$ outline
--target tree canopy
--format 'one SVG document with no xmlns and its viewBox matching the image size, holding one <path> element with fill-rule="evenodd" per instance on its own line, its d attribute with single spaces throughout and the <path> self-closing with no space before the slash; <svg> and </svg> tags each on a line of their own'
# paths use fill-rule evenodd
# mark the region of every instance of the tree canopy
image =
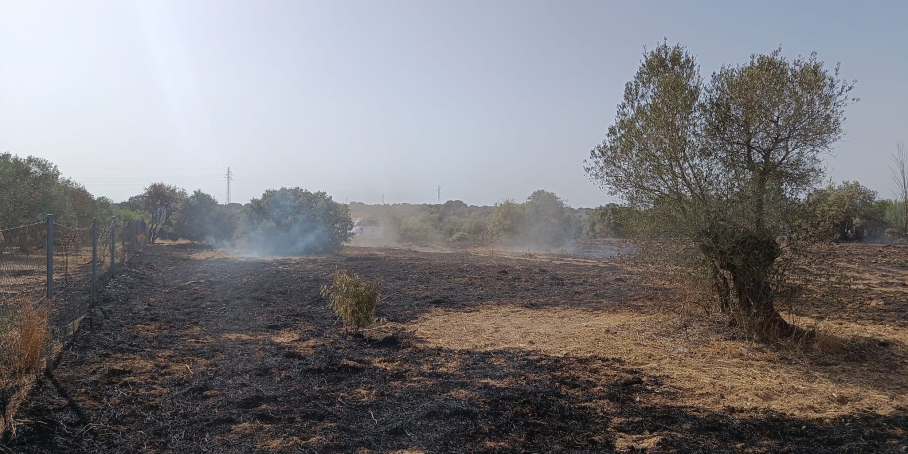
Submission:
<svg viewBox="0 0 908 454">
<path fill-rule="evenodd" d="M 63 177 L 56 166 L 47 160 L 31 156 L 23 158 L 4 152 L 0 157 L 0 227 L 43 219 L 48 214 L 54 214 L 57 221 L 62 223 L 83 226 L 91 224 L 94 217 L 102 217 L 110 213 L 109 204 L 100 203 L 81 185 L 70 179 Z"/>
<path fill-rule="evenodd" d="M 789 327 L 773 306 L 778 259 L 783 253 L 780 241 L 792 232 L 803 195 L 824 178 L 822 158 L 843 135 L 844 111 L 854 84 L 841 80 L 838 66 L 829 71 L 814 54 L 789 60 L 781 55 L 781 50 L 752 56 L 746 64 L 723 66 L 705 82 L 694 57 L 682 46 L 663 43 L 645 54 L 636 76 L 628 82 L 613 125 L 609 127 L 605 140 L 593 149 L 585 167 L 589 177 L 642 213 L 633 231 L 638 238 L 651 237 L 671 238 L 688 244 L 714 272 L 714 284 L 723 306 L 733 312 L 739 321 L 763 335 L 790 331 Z"/>
</svg>

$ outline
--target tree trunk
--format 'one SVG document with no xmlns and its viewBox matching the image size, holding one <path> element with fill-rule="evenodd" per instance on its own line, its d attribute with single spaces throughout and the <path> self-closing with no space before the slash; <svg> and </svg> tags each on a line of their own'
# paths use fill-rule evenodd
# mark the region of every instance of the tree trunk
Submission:
<svg viewBox="0 0 908 454">
<path fill-rule="evenodd" d="M 732 308 L 732 297 L 730 285 L 725 275 L 714 262 L 711 265 L 711 277 L 714 289 L 716 292 L 719 299 L 720 312 L 730 312 Z"/>
<path fill-rule="evenodd" d="M 703 235 L 704 243 L 701 243 L 701 249 L 711 260 L 713 264 L 712 276 L 714 288 L 719 296 L 720 306 L 724 309 L 728 308 L 741 327 L 765 340 L 770 340 L 791 335 L 794 331 L 792 326 L 783 319 L 774 306 L 774 289 L 769 278 L 776 260 L 781 254 L 781 248 L 774 237 L 751 231 L 743 231 L 713 226 L 708 235 Z"/>
<path fill-rule="evenodd" d="M 903 194 L 903 206 L 902 227 L 902 231 L 903 235 L 908 234 L 908 194 Z"/>
<path fill-rule="evenodd" d="M 770 269 L 749 269 L 743 272 L 740 268 L 731 274 L 738 305 L 738 312 L 737 316 L 742 317 L 747 330 L 765 340 L 771 340 L 792 335 L 792 327 L 781 316 L 775 308 L 774 303 L 774 294 L 772 286 L 766 277 Z"/>
</svg>

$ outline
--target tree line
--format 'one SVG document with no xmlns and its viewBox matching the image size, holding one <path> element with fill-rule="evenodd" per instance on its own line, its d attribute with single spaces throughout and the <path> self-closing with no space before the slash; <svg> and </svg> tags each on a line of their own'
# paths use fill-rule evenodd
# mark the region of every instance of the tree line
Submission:
<svg viewBox="0 0 908 454">
<path fill-rule="evenodd" d="M 312 192 L 298 188 L 284 188 L 268 191 L 244 205 L 238 204 L 222 205 L 214 197 L 199 190 L 189 193 L 184 189 L 163 183 L 154 183 L 126 201 L 116 203 L 105 197 L 95 197 L 80 184 L 62 175 L 56 166 L 47 160 L 31 156 L 23 158 L 5 152 L 0 158 L 0 227 L 16 225 L 43 220 L 47 214 L 54 214 L 56 222 L 82 227 L 90 225 L 96 217 L 102 223 L 112 220 L 144 219 L 150 227 L 148 241 L 183 239 L 244 247 L 255 253 L 288 255 L 323 252 L 339 249 L 351 236 L 352 222 L 346 205 L 336 203 L 325 192 Z"/>
<path fill-rule="evenodd" d="M 85 187 L 71 179 L 63 176 L 55 165 L 47 160 L 32 156 L 24 158 L 8 153 L 2 153 L 0 157 L 0 213 L 0 227 L 10 226 L 43 220 L 47 214 L 54 214 L 57 222 L 77 226 L 85 226 L 92 223 L 94 218 L 110 220 L 113 216 L 128 219 L 138 218 L 137 213 L 119 208 L 112 200 L 106 197 L 96 197 L 87 191 Z"/>
<path fill-rule="evenodd" d="M 270 190 L 247 204 L 221 205 L 215 197 L 200 190 L 189 193 L 184 189 L 163 183 L 154 183 L 126 201 L 116 203 L 105 197 L 94 197 L 80 184 L 61 175 L 56 166 L 46 160 L 31 156 L 23 158 L 7 153 L 0 155 L 0 189 L 4 202 L 0 206 L 0 225 L 5 226 L 40 220 L 48 213 L 53 213 L 59 222 L 83 226 L 98 218 L 103 223 L 115 216 L 119 219 L 145 219 L 150 224 L 150 241 L 182 239 L 220 244 L 238 242 L 264 250 L 321 250 L 298 244 L 302 230 L 318 231 L 313 240 L 321 244 L 321 237 L 333 250 L 350 237 L 343 232 L 351 213 L 381 218 L 400 240 L 406 242 L 473 241 L 544 247 L 559 247 L 578 239 L 626 238 L 631 234 L 630 226 L 640 213 L 633 206 L 610 203 L 593 209 L 569 207 L 555 192 L 536 190 L 522 202 L 506 199 L 493 206 L 473 206 L 456 199 L 439 204 L 412 204 L 370 205 L 352 201 L 347 212 L 324 193 L 292 189 Z M 905 200 L 880 199 L 876 192 L 856 182 L 830 183 L 809 192 L 801 201 L 801 227 L 817 240 L 842 242 L 851 241 L 905 242 Z"/>
</svg>

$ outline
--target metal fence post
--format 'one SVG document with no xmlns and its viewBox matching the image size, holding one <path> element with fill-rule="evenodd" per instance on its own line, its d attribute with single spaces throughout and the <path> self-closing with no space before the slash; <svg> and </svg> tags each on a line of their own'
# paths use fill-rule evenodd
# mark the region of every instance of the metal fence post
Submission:
<svg viewBox="0 0 908 454">
<path fill-rule="evenodd" d="M 54 232 L 54 218 L 53 214 L 47 214 L 46 221 L 46 233 L 47 231 L 46 240 L 47 240 L 46 247 L 47 256 L 46 261 L 46 281 L 47 299 L 53 299 L 54 284 L 53 279 L 54 274 L 53 265 L 53 254 Z"/>
<path fill-rule="evenodd" d="M 92 227 L 92 260 L 91 295 L 91 300 L 93 304 L 96 300 L 97 284 L 97 262 L 98 250 L 97 252 L 98 244 L 98 219 L 94 217 Z"/>
<path fill-rule="evenodd" d="M 110 274 L 112 278 L 114 276 L 115 264 L 115 255 L 116 233 L 116 219 L 115 215 L 112 219 L 110 237 Z"/>
</svg>

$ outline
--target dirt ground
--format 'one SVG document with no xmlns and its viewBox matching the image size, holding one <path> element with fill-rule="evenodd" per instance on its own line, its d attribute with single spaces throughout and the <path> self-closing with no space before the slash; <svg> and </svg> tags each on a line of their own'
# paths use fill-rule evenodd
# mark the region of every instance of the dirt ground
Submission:
<svg viewBox="0 0 908 454">
<path fill-rule="evenodd" d="M 801 326 L 821 332 L 817 345 L 801 348 L 761 345 L 729 333 L 719 317 L 706 315 L 645 271 L 599 250 L 587 255 L 504 253 L 480 249 L 449 251 L 437 249 L 348 248 L 336 255 L 299 258 L 238 258 L 194 244 L 149 247 L 103 291 L 100 306 L 83 327 L 51 377 L 43 378 L 17 416 L 18 430 L 0 444 L 0 451 L 21 452 L 646 452 L 907 452 L 908 443 L 908 248 L 861 245 L 836 245 L 837 266 L 854 280 L 855 296 L 828 302 L 817 297 L 786 316 Z M 385 323 L 357 335 L 344 334 L 318 291 L 338 266 L 367 278 L 384 276 L 386 300 L 378 306 Z"/>
</svg>

